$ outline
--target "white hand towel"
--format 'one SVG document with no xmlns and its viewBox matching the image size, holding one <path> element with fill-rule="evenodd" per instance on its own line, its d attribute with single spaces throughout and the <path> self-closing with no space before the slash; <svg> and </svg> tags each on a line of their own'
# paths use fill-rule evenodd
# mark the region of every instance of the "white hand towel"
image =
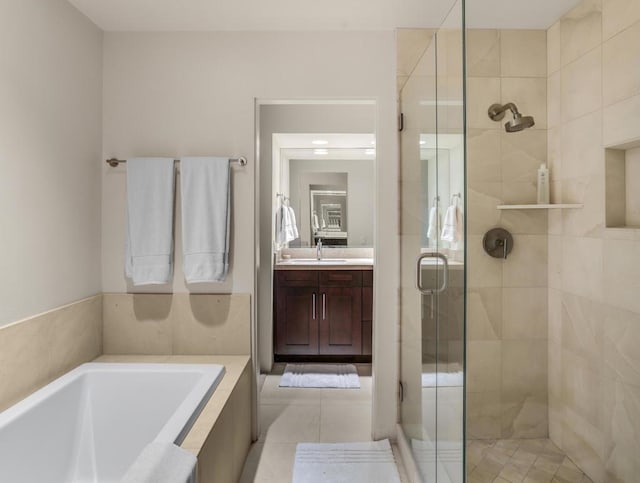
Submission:
<svg viewBox="0 0 640 483">
<path fill-rule="evenodd" d="M 437 241 L 440 232 L 441 222 L 441 218 L 439 209 L 434 205 L 430 210 L 429 215 L 427 235 L 427 238 L 432 241 Z"/>
<path fill-rule="evenodd" d="M 451 205 L 447 210 L 444 221 L 441 237 L 442 240 L 450 242 L 453 247 L 462 240 L 464 227 L 462 213 L 457 205 Z"/>
<path fill-rule="evenodd" d="M 196 483 L 196 469 L 197 459 L 195 455 L 171 443 L 153 442 L 147 445 L 128 470 L 121 482 L 126 483 Z"/>
<path fill-rule="evenodd" d="M 299 237 L 299 233 L 297 227 L 297 223 L 295 213 L 292 207 L 288 206 L 287 206 L 289 213 L 289 218 L 291 229 L 291 234 L 293 237 L 292 241 L 298 238 Z"/>
<path fill-rule="evenodd" d="M 289 219 L 290 214 L 284 204 L 281 204 L 276 213 L 276 242 L 278 247 L 281 248 L 285 246 L 288 242 L 287 231 L 286 227 L 289 225 L 288 217 Z"/>
<path fill-rule="evenodd" d="M 173 225 L 175 182 L 174 160 L 169 158 L 135 158 L 127 160 L 127 221 L 125 243 L 125 273 L 135 286 L 170 283 L 173 273 Z"/>
<path fill-rule="evenodd" d="M 299 237 L 295 224 L 296 223 L 294 211 L 283 203 L 278 210 L 276 214 L 276 243 L 280 248 Z"/>
<path fill-rule="evenodd" d="M 230 192 L 229 159 L 212 157 L 186 157 L 181 159 L 182 230 L 183 256 L 183 270 L 187 283 L 220 282 L 225 280 L 228 270 L 230 218 Z"/>
</svg>

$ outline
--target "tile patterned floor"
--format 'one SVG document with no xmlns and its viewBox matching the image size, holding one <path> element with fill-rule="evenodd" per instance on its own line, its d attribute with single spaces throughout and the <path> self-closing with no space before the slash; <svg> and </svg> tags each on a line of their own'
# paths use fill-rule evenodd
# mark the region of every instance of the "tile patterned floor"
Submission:
<svg viewBox="0 0 640 483">
<path fill-rule="evenodd" d="M 372 381 L 370 375 L 360 377 L 361 389 L 327 389 L 279 388 L 280 374 L 274 374 L 261 377 L 260 405 L 259 409 L 261 433 L 258 441 L 252 445 L 244 467 L 240 483 L 290 483 L 292 479 L 295 451 L 297 442 L 359 442 L 371 440 L 371 393 Z M 407 481 L 402 466 L 398 465 L 403 483 Z M 397 447 L 392 447 L 397 461 L 400 461 Z"/>
<path fill-rule="evenodd" d="M 466 455 L 468 483 L 593 483 L 563 452 L 548 439 L 531 439 L 527 440 L 473 440 L 468 442 Z"/>
</svg>

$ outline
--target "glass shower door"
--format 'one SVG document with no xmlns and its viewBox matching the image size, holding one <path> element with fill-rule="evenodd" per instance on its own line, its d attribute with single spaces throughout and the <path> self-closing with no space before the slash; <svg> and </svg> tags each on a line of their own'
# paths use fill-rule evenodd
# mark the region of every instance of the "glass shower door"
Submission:
<svg viewBox="0 0 640 483">
<path fill-rule="evenodd" d="M 440 27 L 412 37 L 421 39 L 420 55 L 410 75 L 402 87 L 400 97 L 404 125 L 401 135 L 401 344 L 401 425 L 423 482 L 459 483 L 464 481 L 464 388 L 465 240 L 464 217 L 465 193 L 464 52 L 463 1 L 452 2 L 451 9 Z"/>
</svg>

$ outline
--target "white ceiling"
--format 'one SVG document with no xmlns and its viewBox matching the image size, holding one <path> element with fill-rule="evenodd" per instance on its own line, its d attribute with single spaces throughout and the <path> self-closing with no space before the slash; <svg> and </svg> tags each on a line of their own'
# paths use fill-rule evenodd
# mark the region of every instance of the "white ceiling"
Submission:
<svg viewBox="0 0 640 483">
<path fill-rule="evenodd" d="M 273 31 L 296 30 L 392 30 L 396 28 L 438 27 L 454 4 L 458 7 L 460 0 L 207 0 L 68 0 L 104 31 Z M 467 0 L 467 26 L 473 28 L 547 28 L 580 0 Z"/>
<path fill-rule="evenodd" d="M 273 133 L 273 143 L 282 149 L 306 149 L 323 148 L 327 149 L 346 148 L 350 149 L 357 148 L 368 148 L 375 147 L 375 134 L 352 133 Z"/>
<path fill-rule="evenodd" d="M 294 133 L 273 133 L 273 146 L 279 148 L 283 158 L 301 160 L 333 159 L 342 160 L 359 160 L 375 158 L 375 135 L 358 133 L 326 133 L 316 134 L 310 133 L 306 134 Z M 316 144 L 319 140 L 323 144 Z"/>
</svg>

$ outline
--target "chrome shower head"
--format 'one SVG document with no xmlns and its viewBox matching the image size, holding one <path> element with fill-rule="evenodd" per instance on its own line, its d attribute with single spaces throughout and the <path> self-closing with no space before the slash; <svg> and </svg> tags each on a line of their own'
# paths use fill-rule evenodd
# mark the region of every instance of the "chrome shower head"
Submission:
<svg viewBox="0 0 640 483">
<path fill-rule="evenodd" d="M 504 104 L 506 105 L 496 104 L 491 105 L 488 111 L 488 114 L 491 119 L 495 121 L 501 121 L 504 117 L 506 110 L 510 110 L 513 115 L 513 119 L 505 123 L 505 128 L 506 132 L 517 132 L 536 125 L 533 116 L 522 116 L 519 112 L 515 104 L 511 103 Z"/>
<path fill-rule="evenodd" d="M 514 118 L 512 120 L 505 123 L 505 128 L 507 132 L 517 132 L 532 127 L 535 123 L 533 116 L 523 116 L 519 114 L 514 114 Z"/>
</svg>

